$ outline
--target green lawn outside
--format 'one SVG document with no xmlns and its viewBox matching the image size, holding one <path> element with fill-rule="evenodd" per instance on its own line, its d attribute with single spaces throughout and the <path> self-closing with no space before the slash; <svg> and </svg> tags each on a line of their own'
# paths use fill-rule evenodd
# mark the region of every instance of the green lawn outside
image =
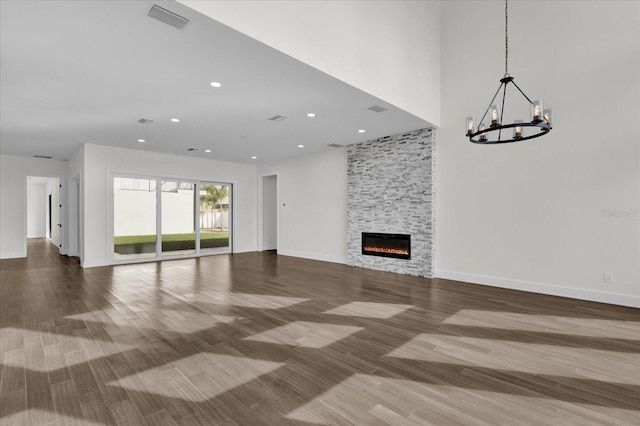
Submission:
<svg viewBox="0 0 640 426">
<path fill-rule="evenodd" d="M 118 236 L 114 237 L 114 252 L 121 254 L 148 253 L 155 253 L 155 235 L 138 235 L 136 236 Z M 162 236 L 162 251 L 188 250 L 195 249 L 195 234 L 166 234 Z M 200 233 L 200 242 L 201 248 L 205 248 L 224 247 L 229 245 L 228 231 L 206 231 Z"/>
</svg>

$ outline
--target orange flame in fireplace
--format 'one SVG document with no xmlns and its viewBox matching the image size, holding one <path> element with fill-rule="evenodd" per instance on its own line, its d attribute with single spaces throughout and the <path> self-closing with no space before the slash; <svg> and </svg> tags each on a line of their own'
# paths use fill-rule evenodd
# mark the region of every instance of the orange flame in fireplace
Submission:
<svg viewBox="0 0 640 426">
<path fill-rule="evenodd" d="M 373 252 L 387 253 L 394 254 L 407 255 L 409 254 L 408 250 L 400 249 L 389 248 L 377 247 L 369 247 L 365 246 L 363 250 Z"/>
</svg>

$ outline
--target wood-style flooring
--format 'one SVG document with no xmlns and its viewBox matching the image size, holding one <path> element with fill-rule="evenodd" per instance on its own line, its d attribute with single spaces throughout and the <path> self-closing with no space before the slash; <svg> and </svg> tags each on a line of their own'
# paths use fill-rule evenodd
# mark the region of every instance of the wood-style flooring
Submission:
<svg viewBox="0 0 640 426">
<path fill-rule="evenodd" d="M 56 248 L 43 240 L 29 240 L 27 259 L 0 260 L 0 425 L 424 425 L 640 425 L 640 310 L 441 280 L 431 280 L 276 255 L 272 251 L 87 269 L 80 268 L 76 260 L 56 255 Z"/>
</svg>

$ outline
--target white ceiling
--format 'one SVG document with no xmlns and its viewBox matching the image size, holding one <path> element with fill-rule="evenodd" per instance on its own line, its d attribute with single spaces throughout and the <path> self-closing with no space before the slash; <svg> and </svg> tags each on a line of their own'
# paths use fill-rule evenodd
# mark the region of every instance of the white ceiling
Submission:
<svg viewBox="0 0 640 426">
<path fill-rule="evenodd" d="M 65 160 L 83 143 L 88 143 L 243 163 L 266 162 L 327 150 L 331 143 L 345 145 L 414 129 L 429 127 L 429 123 L 353 87 L 173 1 L 0 1 L 0 153 L 16 155 L 42 155 Z M 154 3 L 191 20 L 181 31 L 146 15 Z M 367 108 L 377 104 L 387 107 L 388 111 L 376 114 Z M 287 116 L 286 120 L 276 123 L 267 120 L 274 115 Z M 156 120 L 152 125 L 138 124 L 140 117 Z M 217 80 L 224 85 L 216 89 L 208 84 Z M 181 119 L 179 123 L 169 122 L 173 117 Z M 314 118 L 306 117 L 309 112 L 317 114 Z"/>
</svg>

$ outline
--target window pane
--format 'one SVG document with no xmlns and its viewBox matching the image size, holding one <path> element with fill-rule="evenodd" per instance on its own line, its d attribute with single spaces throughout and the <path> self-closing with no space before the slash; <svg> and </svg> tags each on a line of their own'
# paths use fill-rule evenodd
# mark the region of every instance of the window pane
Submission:
<svg viewBox="0 0 640 426">
<path fill-rule="evenodd" d="M 114 259 L 117 260 L 156 257 L 156 180 L 115 177 L 114 182 Z"/>
<path fill-rule="evenodd" d="M 220 184 L 204 184 L 200 186 L 200 251 L 203 253 L 228 253 L 230 250 L 230 246 L 231 214 L 231 189 L 230 185 Z"/>
<path fill-rule="evenodd" d="M 162 243 L 162 253 L 170 255 L 191 254 L 195 253 L 195 217 L 194 213 L 195 195 L 195 184 L 190 182 L 168 181 L 162 181 L 161 190 L 162 222 L 161 220 Z"/>
</svg>

